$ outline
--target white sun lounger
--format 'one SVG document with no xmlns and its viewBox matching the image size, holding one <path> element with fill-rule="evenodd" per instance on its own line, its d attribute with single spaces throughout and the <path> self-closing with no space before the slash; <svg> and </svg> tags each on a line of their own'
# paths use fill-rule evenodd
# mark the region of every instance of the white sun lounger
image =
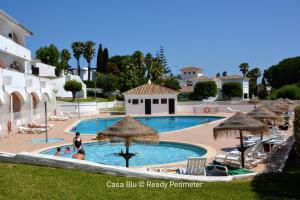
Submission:
<svg viewBox="0 0 300 200">
<path fill-rule="evenodd" d="M 22 126 L 18 127 L 18 128 L 22 134 L 31 133 L 37 134 L 40 133 L 44 132 L 47 130 L 44 128 L 30 128 Z"/>
<path fill-rule="evenodd" d="M 69 112 L 64 112 L 66 113 L 62 112 L 59 112 L 60 116 L 63 117 L 72 118 L 75 116 L 73 115 Z"/>
<path fill-rule="evenodd" d="M 196 157 L 190 157 L 188 160 L 186 171 L 186 174 L 189 175 L 202 175 L 206 176 L 206 172 L 205 168 L 206 158 Z"/>
<path fill-rule="evenodd" d="M 39 123 L 33 120 L 32 121 L 31 123 L 38 126 L 44 126 L 45 128 L 45 123 Z M 48 128 L 52 128 L 55 126 L 52 124 L 48 124 L 47 122 L 47 126 Z"/>
<path fill-rule="evenodd" d="M 53 121 L 64 121 L 68 119 L 69 119 L 69 117 L 55 116 L 50 116 L 49 119 Z"/>
<path fill-rule="evenodd" d="M 240 112 L 240 110 L 234 109 L 230 108 L 232 107 L 227 106 L 227 108 L 230 112 L 237 113 L 235 112 Z"/>
</svg>

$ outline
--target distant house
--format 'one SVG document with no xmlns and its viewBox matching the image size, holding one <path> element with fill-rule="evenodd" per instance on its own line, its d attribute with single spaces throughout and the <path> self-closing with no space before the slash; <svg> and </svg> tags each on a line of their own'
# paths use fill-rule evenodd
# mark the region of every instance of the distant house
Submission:
<svg viewBox="0 0 300 200">
<path fill-rule="evenodd" d="M 178 92 L 169 88 L 164 87 L 159 85 L 153 84 L 149 81 L 148 83 L 127 91 L 123 94 L 125 98 L 125 108 L 126 114 L 173 114 L 177 113 L 177 98 Z"/>
<path fill-rule="evenodd" d="M 185 93 L 192 93 L 194 89 L 195 84 L 202 81 L 215 81 L 218 90 L 217 95 L 214 99 L 221 99 L 223 98 L 222 87 L 224 83 L 233 82 L 237 82 L 241 84 L 243 90 L 243 94 L 242 99 L 249 99 L 249 78 L 237 75 L 231 75 L 223 77 L 213 77 L 211 78 L 203 75 L 203 71 L 201 68 L 195 67 L 185 67 L 180 70 L 181 72 L 181 77 L 180 84 L 181 88 L 180 92 Z"/>
<path fill-rule="evenodd" d="M 81 80 L 85 81 L 88 80 L 88 68 L 86 67 L 82 68 L 80 70 L 80 76 Z M 91 68 L 90 75 L 92 81 L 94 81 L 96 78 L 96 68 Z M 73 69 L 73 73 L 74 75 L 78 75 L 78 71 L 77 69 Z"/>
</svg>

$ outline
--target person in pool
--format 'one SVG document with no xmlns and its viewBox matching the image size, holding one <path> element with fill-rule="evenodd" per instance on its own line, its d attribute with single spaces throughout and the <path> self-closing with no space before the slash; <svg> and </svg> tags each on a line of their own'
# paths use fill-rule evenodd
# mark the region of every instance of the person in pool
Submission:
<svg viewBox="0 0 300 200">
<path fill-rule="evenodd" d="M 77 150 L 79 150 L 83 148 L 82 143 L 81 136 L 80 138 L 80 133 L 78 132 L 77 131 L 73 140 L 73 147 L 74 151 Z"/>
<path fill-rule="evenodd" d="M 64 153 L 66 154 L 70 154 L 71 153 L 71 149 L 68 147 L 66 147 Z"/>
<path fill-rule="evenodd" d="M 55 152 L 54 156 L 61 156 L 61 149 L 62 148 L 58 147 L 56 152 Z"/>
<path fill-rule="evenodd" d="M 85 158 L 85 151 L 83 149 L 79 149 L 77 153 L 73 155 L 73 157 L 72 158 L 80 160 L 84 160 Z"/>
</svg>

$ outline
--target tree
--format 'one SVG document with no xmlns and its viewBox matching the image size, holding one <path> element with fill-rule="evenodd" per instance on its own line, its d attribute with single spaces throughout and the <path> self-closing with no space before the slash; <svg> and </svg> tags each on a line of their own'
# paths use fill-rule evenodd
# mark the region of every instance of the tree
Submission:
<svg viewBox="0 0 300 200">
<path fill-rule="evenodd" d="M 227 72 L 225 70 L 222 74 L 223 77 L 226 77 L 227 76 Z"/>
<path fill-rule="evenodd" d="M 180 89 L 180 85 L 178 79 L 175 77 L 171 76 L 169 77 L 163 78 L 155 81 L 154 83 L 155 83 L 162 86 L 178 91 Z"/>
<path fill-rule="evenodd" d="M 228 83 L 224 83 L 222 87 L 223 94 L 225 98 L 226 99 L 230 99 L 234 97 L 242 97 L 243 93 L 242 86 L 240 83 L 234 82 L 226 82 Z"/>
<path fill-rule="evenodd" d="M 133 64 L 135 67 L 137 71 L 136 72 L 137 74 L 140 79 L 144 79 L 144 76 L 146 71 L 144 63 L 144 56 L 142 52 L 140 51 L 136 51 L 132 54 L 132 58 Z"/>
<path fill-rule="evenodd" d="M 115 91 L 117 86 L 117 78 L 116 76 L 112 74 L 108 74 L 98 73 L 97 76 L 97 87 L 103 89 L 104 93 L 110 93 Z"/>
<path fill-rule="evenodd" d="M 83 53 L 84 47 L 83 49 L 84 45 L 83 42 L 77 41 L 78 42 L 73 42 L 71 47 L 73 52 L 73 55 L 77 62 L 77 73 L 80 77 L 80 58 Z"/>
<path fill-rule="evenodd" d="M 247 63 L 241 63 L 239 66 L 240 70 L 242 73 L 245 78 L 247 71 L 248 73 L 249 68 L 249 64 Z"/>
<path fill-rule="evenodd" d="M 95 50 L 94 45 L 96 44 L 92 41 L 87 41 L 84 43 L 84 47 L 83 56 L 86 60 L 88 64 L 88 80 L 91 80 L 90 74 L 91 70 L 91 61 L 95 55 Z"/>
<path fill-rule="evenodd" d="M 161 79 L 162 79 L 164 72 L 164 68 L 159 59 L 157 58 L 153 58 L 151 54 L 149 53 L 147 53 L 145 58 L 144 61 L 145 61 L 145 65 L 147 70 L 147 79 L 152 79 L 150 80 L 155 81 Z"/>
<path fill-rule="evenodd" d="M 103 59 L 103 55 L 102 44 L 100 44 L 98 49 L 97 58 L 97 62 L 96 64 L 97 68 L 97 72 L 104 72 Z"/>
<path fill-rule="evenodd" d="M 109 61 L 106 65 L 106 73 L 108 73 L 116 75 L 120 74 L 120 72 L 118 66 L 114 63 Z"/>
<path fill-rule="evenodd" d="M 221 76 L 220 73 L 217 73 L 216 76 L 217 77 L 219 78 Z"/>
<path fill-rule="evenodd" d="M 62 64 L 61 63 L 62 67 L 62 70 L 68 70 L 70 67 L 68 63 L 71 58 L 71 54 L 70 53 L 67 49 L 63 49 L 61 52 L 60 57 L 60 61 Z"/>
<path fill-rule="evenodd" d="M 256 67 L 249 71 L 246 75 L 249 79 L 249 91 L 250 97 L 255 96 L 257 96 L 258 87 L 257 86 L 257 79 L 261 76 L 261 72 L 259 68 Z"/>
<path fill-rule="evenodd" d="M 270 67 L 264 72 L 264 76 L 269 84 L 274 88 L 280 88 L 285 85 L 289 85 L 300 82 L 300 56 L 298 57 L 288 58 L 281 61 L 277 64 Z"/>
<path fill-rule="evenodd" d="M 58 49 L 55 45 L 51 44 L 49 46 L 45 46 L 38 49 L 37 48 L 36 54 L 36 58 L 38 58 L 43 63 L 53 66 L 58 66 L 59 61 L 60 53 Z"/>
<path fill-rule="evenodd" d="M 103 72 L 106 72 L 106 68 L 105 70 L 106 67 L 107 62 L 108 64 L 109 56 L 108 49 L 106 48 L 104 48 L 103 53 Z"/>
<path fill-rule="evenodd" d="M 158 58 L 160 63 L 163 67 L 164 71 L 163 74 L 169 74 L 171 71 L 169 67 L 167 65 L 167 59 L 166 59 L 164 47 L 161 45 L 156 57 Z"/>
<path fill-rule="evenodd" d="M 300 88 L 295 85 L 286 85 L 280 88 L 281 89 L 276 90 L 274 95 L 272 95 L 272 99 L 283 98 L 288 98 L 294 100 L 299 100 L 300 98 Z"/>
<path fill-rule="evenodd" d="M 72 94 L 73 102 L 75 99 L 75 97 L 76 93 L 82 90 L 82 85 L 81 83 L 76 81 L 77 80 L 68 80 L 70 81 L 66 81 L 64 87 L 64 88 L 66 91 L 70 91 Z"/>
<path fill-rule="evenodd" d="M 212 97 L 216 96 L 217 92 L 217 86 L 215 82 L 213 81 L 205 81 L 201 82 L 198 82 L 194 87 L 194 95 L 198 100 L 202 100 L 208 98 L 208 97 Z"/>
</svg>

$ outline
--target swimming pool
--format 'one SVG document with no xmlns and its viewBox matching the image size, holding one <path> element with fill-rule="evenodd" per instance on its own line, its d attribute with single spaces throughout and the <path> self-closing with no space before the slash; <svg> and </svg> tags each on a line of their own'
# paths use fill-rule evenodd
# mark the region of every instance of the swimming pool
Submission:
<svg viewBox="0 0 300 200">
<path fill-rule="evenodd" d="M 150 165 L 163 164 L 183 161 L 188 159 L 190 157 L 197 157 L 202 156 L 206 153 L 205 149 L 191 145 L 178 143 L 168 142 L 161 142 L 158 144 L 132 144 L 130 147 L 130 153 L 136 153 L 137 155 L 132 157 L 129 162 L 130 166 L 143 166 Z M 125 166 L 125 159 L 116 154 L 123 150 L 125 153 L 125 148 L 124 143 L 93 142 L 84 144 L 84 149 L 86 153 L 86 160 L 92 161 L 109 165 L 120 166 Z M 56 148 L 53 148 L 40 153 L 50 155 L 54 155 Z M 71 158 L 74 153 L 73 151 L 71 154 L 62 154 L 63 157 L 67 157 Z M 69 146 L 62 146 L 62 151 L 63 153 L 66 147 L 73 148 L 70 144 Z"/>
<path fill-rule="evenodd" d="M 208 116 L 160 116 L 158 117 L 133 117 L 138 120 L 142 123 L 155 129 L 160 133 L 164 132 L 168 132 L 182 129 L 206 123 L 220 119 L 224 117 Z M 84 120 L 81 121 L 70 131 L 74 133 L 78 131 L 82 134 L 95 134 L 100 131 L 104 130 L 105 128 L 114 124 L 122 118 L 108 118 L 107 119 L 99 118 Z"/>
<path fill-rule="evenodd" d="M 60 138 L 48 138 L 47 142 L 49 143 L 60 142 L 64 141 L 64 139 Z M 40 139 L 33 139 L 29 141 L 32 143 L 46 143 L 46 139 L 44 138 Z"/>
</svg>

